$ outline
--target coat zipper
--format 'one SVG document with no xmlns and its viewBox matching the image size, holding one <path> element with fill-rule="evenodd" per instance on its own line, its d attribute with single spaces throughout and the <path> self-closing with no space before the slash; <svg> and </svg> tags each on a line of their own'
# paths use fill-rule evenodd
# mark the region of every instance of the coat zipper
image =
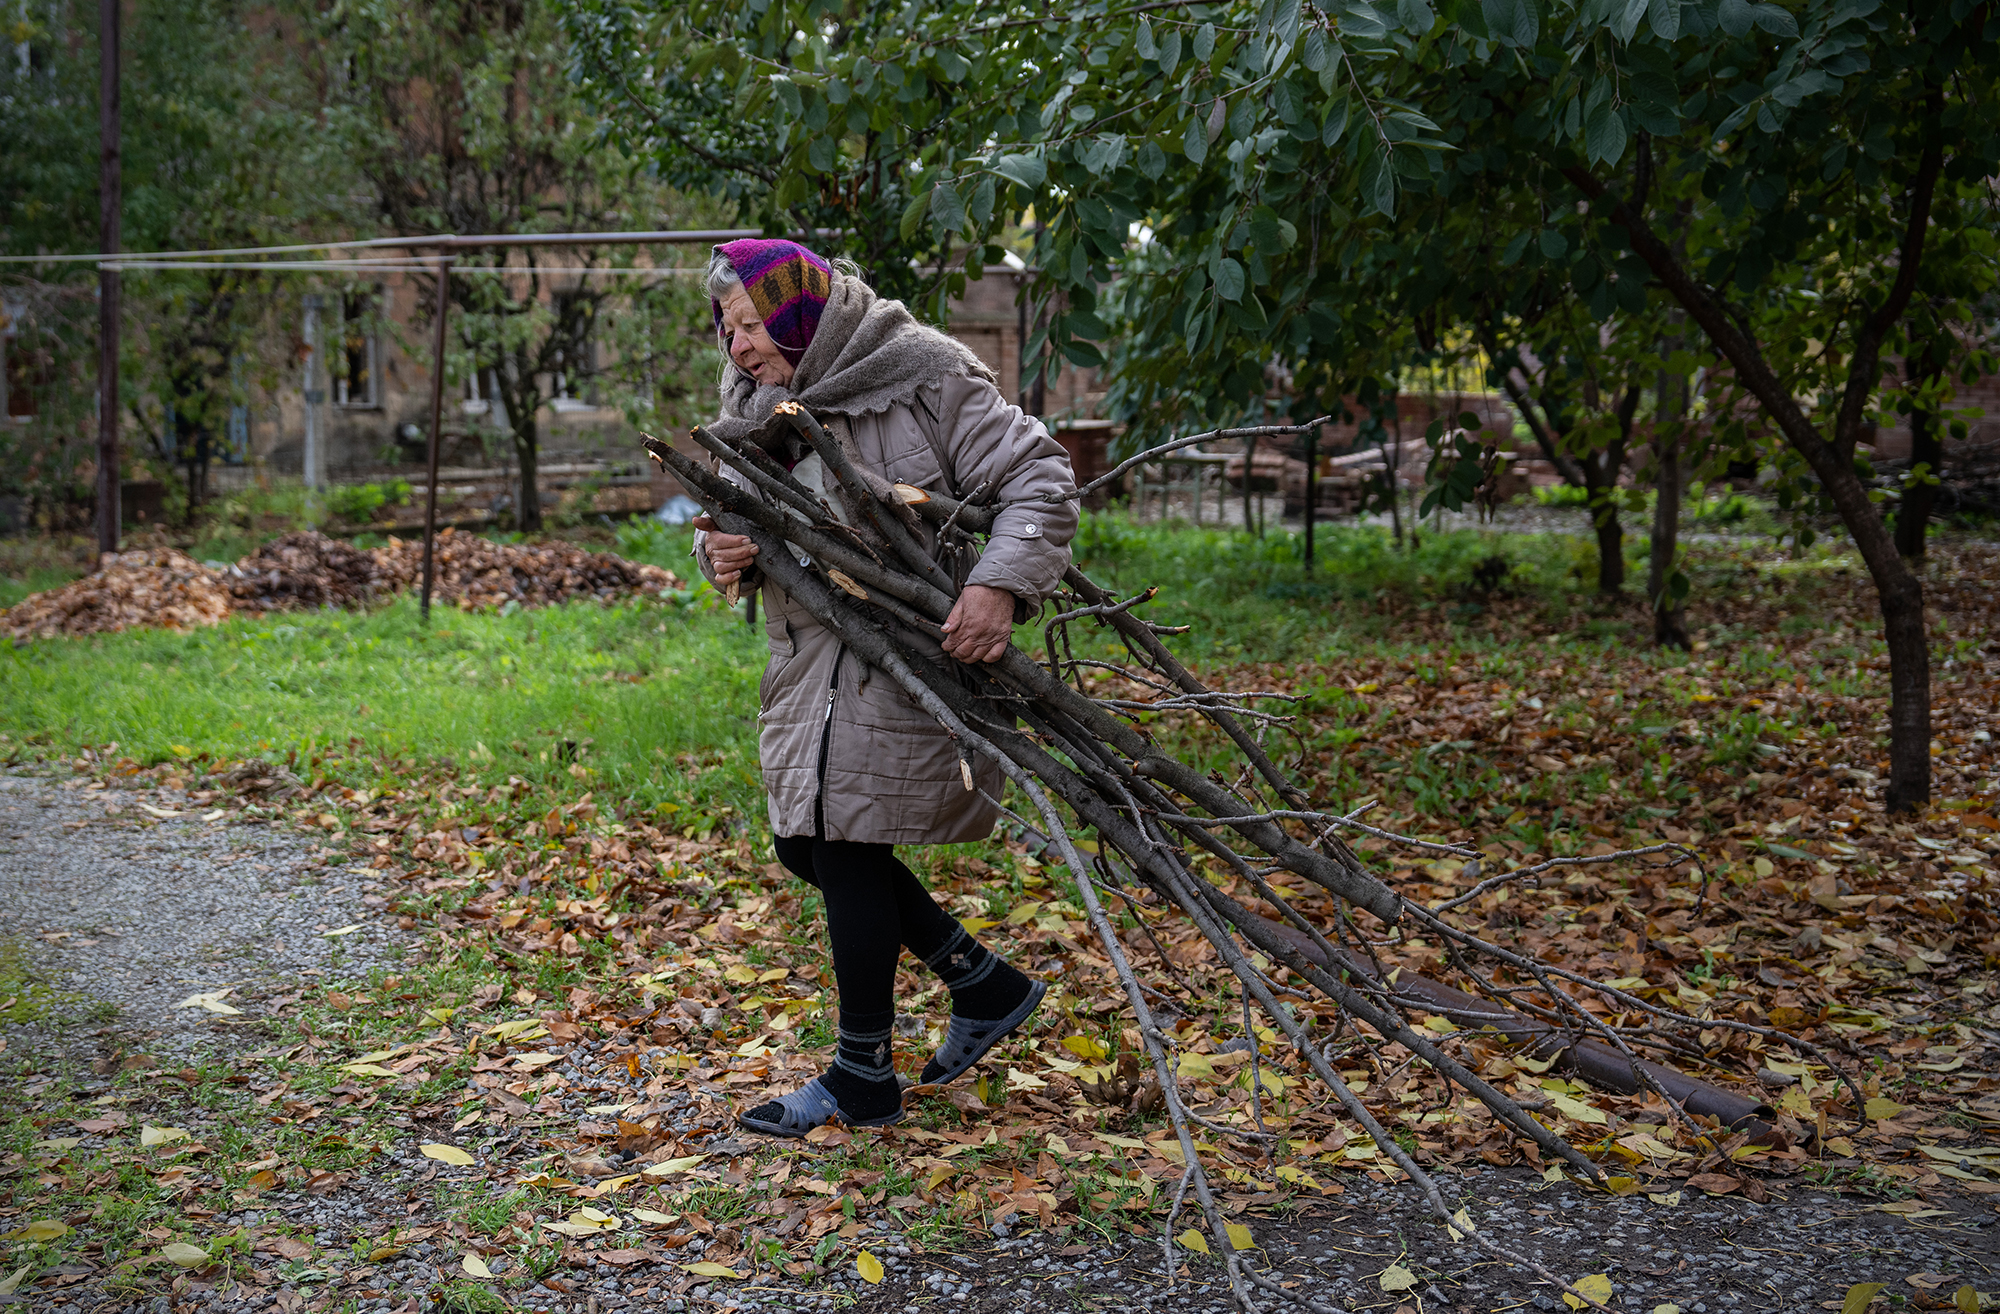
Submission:
<svg viewBox="0 0 2000 1314">
<path fill-rule="evenodd" d="M 830 740 L 831 723 L 838 686 L 838 678 L 845 653 L 845 645 L 837 650 L 835 663 L 830 676 L 828 695 L 824 712 L 817 764 L 817 776 L 818 784 L 817 799 L 823 807 Z"/>
</svg>

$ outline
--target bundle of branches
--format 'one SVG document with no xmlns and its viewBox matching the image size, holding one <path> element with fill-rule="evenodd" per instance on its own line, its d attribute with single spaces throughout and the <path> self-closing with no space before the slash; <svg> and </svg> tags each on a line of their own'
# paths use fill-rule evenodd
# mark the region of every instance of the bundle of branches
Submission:
<svg viewBox="0 0 2000 1314">
<path fill-rule="evenodd" d="M 1290 724 L 1265 696 L 1206 688 L 1161 641 L 1167 630 L 1134 614 L 1155 592 L 1118 598 L 1072 566 L 1047 628 L 1045 661 L 1012 647 L 998 663 L 968 666 L 945 657 L 938 643 L 956 594 L 951 554 L 974 548 L 997 511 L 983 485 L 960 500 L 883 480 L 799 406 L 782 405 L 764 439 L 789 428 L 825 465 L 827 497 L 804 486 L 757 440 L 731 445 L 698 428 L 690 435 L 715 461 L 695 461 L 653 438 L 645 443 L 725 530 L 758 543 L 758 569 L 918 702 L 957 743 L 965 788 L 974 789 L 973 756 L 989 758 L 1020 791 L 1063 860 L 1135 1017 L 1186 1166 L 1166 1223 L 1167 1271 L 1173 1273 L 1174 1219 L 1191 1189 L 1220 1247 L 1237 1302 L 1252 1310 L 1257 1292 L 1325 1311 L 1309 1293 L 1286 1290 L 1245 1262 L 1209 1188 L 1192 1129 L 1276 1143 L 1271 1132 L 1214 1124 L 1191 1108 L 1176 1079 L 1178 1037 L 1162 1027 L 1099 895 L 1101 887 L 1131 898 L 1149 890 L 1184 913 L 1240 981 L 1245 1031 L 1258 1007 L 1337 1102 L 1454 1231 L 1594 1305 L 1600 1303 L 1484 1234 L 1463 1210 L 1453 1215 L 1433 1179 L 1371 1113 L 1337 1070 L 1337 1054 L 1356 1043 L 1415 1057 L 1445 1083 L 1476 1096 L 1502 1123 L 1590 1183 L 1604 1181 L 1598 1167 L 1413 1019 L 1442 1012 L 1465 1031 L 1523 1040 L 1597 1070 L 1598 1080 L 1656 1093 L 1693 1134 L 1717 1136 L 1720 1123 L 1772 1111 L 1689 1081 L 1671 1068 L 1640 1058 L 1640 1047 L 1695 1052 L 1701 1030 L 1746 1029 L 1827 1063 L 1814 1047 L 1748 1021 L 1677 1013 L 1630 992 L 1483 941 L 1447 915 L 1490 891 L 1571 865 L 1638 861 L 1679 868 L 1695 855 L 1673 844 L 1532 863 L 1480 879 L 1469 892 L 1431 908 L 1406 900 L 1369 869 L 1342 837 L 1367 836 L 1384 846 L 1479 863 L 1483 851 L 1395 834 L 1348 812 L 1318 807 L 1266 746 Z M 1139 717 L 1163 712 L 1205 718 L 1238 756 L 1235 778 L 1194 768 L 1164 750 Z M 1440 942 L 1469 992 L 1384 970 L 1377 949 L 1421 936 Z M 1303 915 L 1272 883 L 1287 872 L 1331 894 L 1337 914 L 1324 926 Z M 1086 621 L 1115 630 L 1126 658 L 1109 663 L 1078 657 L 1068 627 Z M 1084 496 L 1138 462 L 1202 440 L 1284 433 L 1302 425 L 1197 434 L 1138 455 L 1072 496 Z M 1150 700 L 1092 697 L 1084 675 L 1105 669 L 1152 693 Z M 1202 874 L 1210 864 L 1234 873 L 1277 917 L 1265 917 Z M 1609 1005 L 1603 1018 L 1584 1005 L 1592 991 Z"/>
</svg>

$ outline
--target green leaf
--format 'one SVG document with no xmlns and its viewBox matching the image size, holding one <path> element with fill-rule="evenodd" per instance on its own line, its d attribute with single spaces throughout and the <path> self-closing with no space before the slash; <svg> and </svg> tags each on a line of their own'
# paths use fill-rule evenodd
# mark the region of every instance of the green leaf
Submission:
<svg viewBox="0 0 2000 1314">
<path fill-rule="evenodd" d="M 1568 252 L 1568 243 L 1566 237 L 1559 230 L 1545 229 L 1540 233 L 1538 245 L 1542 253 L 1551 260 L 1561 260 Z"/>
<path fill-rule="evenodd" d="M 1663 41 L 1671 42 L 1677 39 L 1681 24 L 1681 0 L 1650 0 L 1648 11 L 1648 22 L 1652 32 Z"/>
<path fill-rule="evenodd" d="M 1627 140 L 1627 130 L 1623 117 L 1607 100 L 1588 115 L 1585 124 L 1586 154 L 1591 161 L 1615 166 L 1622 156 Z"/>
<path fill-rule="evenodd" d="M 1260 253 L 1275 254 L 1285 249 L 1288 244 L 1284 241 L 1279 228 L 1279 220 L 1275 210 L 1268 206 L 1258 206 L 1249 219 L 1250 235 Z"/>
<path fill-rule="evenodd" d="M 1748 33 L 1753 23 L 1753 18 L 1748 0 L 1719 0 L 1716 12 L 1716 19 L 1725 32 L 1732 36 L 1742 36 Z"/>
<path fill-rule="evenodd" d="M 1143 142 L 1136 153 L 1135 162 L 1139 170 L 1150 180 L 1157 181 L 1164 173 L 1167 163 L 1166 153 L 1157 142 L 1149 139 Z"/>
<path fill-rule="evenodd" d="M 1212 57 L 1216 42 L 1216 28 L 1212 22 L 1208 22 L 1198 29 L 1194 37 L 1192 51 L 1194 57 L 1197 61 L 1205 63 Z"/>
<path fill-rule="evenodd" d="M 1032 192 L 1041 188 L 1047 177 L 1046 165 L 1042 157 L 1035 153 L 1007 153 L 999 156 L 990 167 L 995 172 Z"/>
<path fill-rule="evenodd" d="M 1406 31 L 1419 36 L 1429 33 L 1435 22 L 1435 15 L 1430 5 L 1423 0 L 1397 0 L 1397 15 L 1399 25 Z"/>
<path fill-rule="evenodd" d="M 1326 68 L 1329 62 L 1327 48 L 1323 30 L 1315 26 L 1306 33 L 1301 51 L 1300 59 L 1305 68 L 1316 73 Z"/>
<path fill-rule="evenodd" d="M 1491 36 L 1500 43 L 1532 47 L 1539 35 L 1539 14 L 1533 0 L 1481 0 L 1481 12 Z"/>
<path fill-rule="evenodd" d="M 1348 124 L 1349 112 L 1349 102 L 1344 96 L 1333 101 L 1329 104 L 1322 132 L 1322 143 L 1329 148 L 1337 144 L 1344 134 Z"/>
<path fill-rule="evenodd" d="M 1159 44 L 1159 52 L 1157 61 L 1163 76 L 1171 77 L 1180 60 L 1183 43 L 1181 32 L 1176 28 L 1169 30 Z"/>
<path fill-rule="evenodd" d="M 789 76 L 782 74 L 772 74 L 769 80 L 773 95 L 791 119 L 797 119 L 803 116 L 804 111 L 799 89 Z"/>
<path fill-rule="evenodd" d="M 942 179 L 933 188 L 930 199 L 930 215 L 939 226 L 947 231 L 963 233 L 968 225 L 965 205 L 955 185 L 948 179 Z"/>
<path fill-rule="evenodd" d="M 1149 60 L 1157 58 L 1159 49 L 1155 42 L 1149 20 L 1142 15 L 1136 26 L 1134 34 L 1134 51 L 1140 58 Z"/>
<path fill-rule="evenodd" d="M 1062 344 L 1063 355 L 1075 365 L 1086 368 L 1100 368 L 1105 362 L 1104 356 L 1096 346 L 1086 341 L 1072 340 Z"/>
<path fill-rule="evenodd" d="M 1512 239 L 1502 255 L 1500 263 L 1502 267 L 1510 267 L 1517 263 L 1535 235 L 1532 231 L 1522 230 Z"/>
<path fill-rule="evenodd" d="M 1799 34 L 1796 21 L 1790 13 L 1776 4 L 1762 3 L 1751 7 L 1751 17 L 1756 26 L 1785 40 L 1796 40 Z"/>
<path fill-rule="evenodd" d="M 913 196 L 901 216 L 899 224 L 899 235 L 906 241 L 913 239 L 931 202 L 931 197 L 929 193 L 919 190 Z"/>
<path fill-rule="evenodd" d="M 949 82 L 956 83 L 961 82 L 970 68 L 969 62 L 955 52 L 941 47 L 934 56 L 934 61 L 940 71 Z"/>
<path fill-rule="evenodd" d="M 1198 166 L 1204 162 L 1208 151 L 1209 139 L 1206 125 L 1201 114 L 1197 113 L 1190 117 L 1186 128 L 1183 145 L 1186 156 L 1192 163 Z"/>
<path fill-rule="evenodd" d="M 1622 44 L 1630 42 L 1639 24 L 1648 11 L 1651 0 L 1624 0 L 1623 8 L 1610 25 L 1615 38 Z"/>
<path fill-rule="evenodd" d="M 1224 301 L 1235 302 L 1240 300 L 1246 288 L 1246 275 L 1243 265 L 1233 258 L 1224 257 L 1217 263 L 1213 272 L 1217 293 Z"/>
</svg>

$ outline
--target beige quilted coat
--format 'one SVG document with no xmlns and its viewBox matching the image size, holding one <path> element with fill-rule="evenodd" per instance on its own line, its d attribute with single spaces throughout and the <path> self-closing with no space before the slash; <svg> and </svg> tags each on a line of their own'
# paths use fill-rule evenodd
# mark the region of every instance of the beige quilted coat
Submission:
<svg viewBox="0 0 2000 1314">
<path fill-rule="evenodd" d="M 822 803 L 827 839 L 894 844 L 960 843 L 986 838 L 999 814 L 995 806 L 963 786 L 957 753 L 947 735 L 890 677 L 870 667 L 777 587 L 752 575 L 743 587 L 762 587 L 770 659 L 760 685 L 760 756 L 773 833 L 788 836 L 813 834 L 815 803 Z M 933 430 L 952 470 L 945 472 L 913 406 L 899 404 L 874 414 L 830 421 L 848 426 L 862 460 L 887 479 L 939 492 L 967 492 L 988 480 L 1004 508 L 966 582 L 1006 589 L 1032 611 L 1054 593 L 1071 558 L 1068 546 L 1077 526 L 1076 503 L 1025 503 L 1044 493 L 1069 493 L 1076 487 L 1067 455 L 1038 422 L 1007 401 L 990 382 L 957 374 L 925 389 L 918 398 L 938 418 Z M 1000 797 L 1002 776 L 996 767 L 976 759 L 975 780 L 983 794 Z M 699 533 L 695 553 L 703 574 L 714 577 Z"/>
</svg>

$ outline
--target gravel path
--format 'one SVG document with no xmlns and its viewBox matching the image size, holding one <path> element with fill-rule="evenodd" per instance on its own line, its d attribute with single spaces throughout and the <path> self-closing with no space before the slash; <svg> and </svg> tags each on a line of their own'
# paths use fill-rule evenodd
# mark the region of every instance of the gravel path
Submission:
<svg viewBox="0 0 2000 1314">
<path fill-rule="evenodd" d="M 377 886 L 367 875 L 295 832 L 173 797 L 151 806 L 179 815 L 158 818 L 128 791 L 16 774 L 0 774 L 0 952 L 18 960 L 33 981 L 34 1020 L 5 1026 L 6 1051 L 92 1061 L 123 1048 L 175 1055 L 232 1047 L 255 1029 L 259 1002 L 329 970 L 354 971 L 391 960 L 398 932 L 369 902 Z M 220 1003 L 243 1011 L 234 1015 L 180 1005 L 192 995 L 225 991 Z"/>
</svg>

